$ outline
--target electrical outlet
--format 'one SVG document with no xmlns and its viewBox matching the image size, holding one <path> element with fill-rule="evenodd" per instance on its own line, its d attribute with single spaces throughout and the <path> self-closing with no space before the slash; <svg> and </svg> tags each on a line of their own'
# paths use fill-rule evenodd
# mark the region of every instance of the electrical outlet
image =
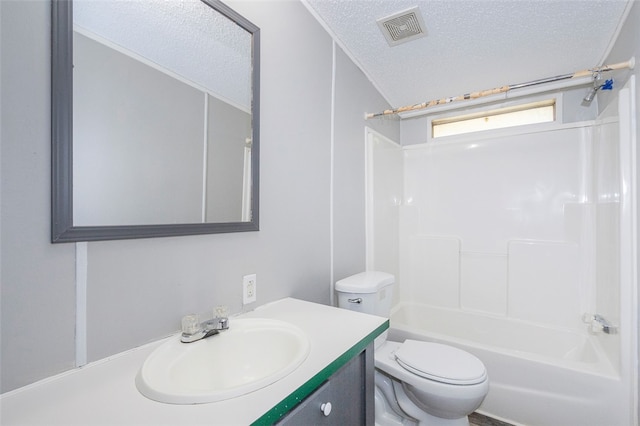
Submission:
<svg viewBox="0 0 640 426">
<path fill-rule="evenodd" d="M 256 274 L 251 274 L 243 276 L 243 304 L 251 303 L 256 301 L 256 285 L 257 281 Z"/>
</svg>

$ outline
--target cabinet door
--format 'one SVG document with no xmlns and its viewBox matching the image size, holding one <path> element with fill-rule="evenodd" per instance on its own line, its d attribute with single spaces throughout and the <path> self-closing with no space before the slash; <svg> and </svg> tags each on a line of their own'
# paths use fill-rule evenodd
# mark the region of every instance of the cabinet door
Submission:
<svg viewBox="0 0 640 426">
<path fill-rule="evenodd" d="M 366 398 L 365 351 L 354 358 L 327 380 L 323 385 L 310 395 L 285 417 L 279 424 L 284 425 L 299 425 L 303 426 L 320 425 L 342 425 L 347 426 L 364 425 L 366 421 Z"/>
</svg>

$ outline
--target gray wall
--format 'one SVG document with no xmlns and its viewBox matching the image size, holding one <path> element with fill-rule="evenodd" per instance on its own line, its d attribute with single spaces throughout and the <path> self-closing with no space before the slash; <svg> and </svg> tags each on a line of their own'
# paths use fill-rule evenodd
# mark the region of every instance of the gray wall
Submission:
<svg viewBox="0 0 640 426">
<path fill-rule="evenodd" d="M 197 223 L 202 221 L 203 177 L 204 112 L 205 96 L 203 92 L 145 63 L 82 34 L 74 32 L 73 100 L 74 164 L 74 223 L 85 226 L 100 225 L 131 225 L 167 223 Z"/>
<path fill-rule="evenodd" d="M 364 166 L 365 148 L 365 140 L 364 125 L 371 128 L 399 143 L 400 137 L 398 119 L 373 119 L 369 121 L 364 121 L 362 112 L 377 112 L 385 109 L 383 100 L 370 88 L 369 82 L 343 51 L 337 50 L 336 56 L 337 75 L 336 79 L 335 132 L 334 163 L 334 198 L 334 281 L 365 270 L 365 170 Z"/>
<path fill-rule="evenodd" d="M 0 6 L 0 79 L 1 135 L 0 156 L 0 216 L 1 366 L 0 373 L 2 390 L 8 390 L 74 366 L 74 324 L 75 312 L 74 245 L 53 246 L 49 243 L 50 179 L 50 98 L 49 94 L 50 18 L 48 2 L 13 2 L 1 1 Z"/>
<path fill-rule="evenodd" d="M 633 73 L 636 77 L 636 91 L 635 95 L 636 103 L 636 143 L 640 142 L 640 40 L 640 2 L 635 1 L 616 41 L 608 57 L 606 58 L 605 63 L 616 63 L 626 61 L 631 57 L 635 57 L 636 62 L 634 70 L 615 73 L 614 92 L 598 91 L 598 97 L 599 108 L 602 110 L 611 102 L 617 99 L 617 91 L 623 87 Z M 636 196 L 636 201 L 640 199 L 640 172 L 636 177 L 637 181 L 635 186 Z M 640 149 L 636 148 L 636 165 L 640 165 Z M 636 270 L 640 262 L 640 250 L 637 250 Z M 640 291 L 638 291 L 638 282 L 636 282 L 636 292 L 638 295 L 638 305 L 640 308 Z M 638 214 L 637 223 L 640 224 L 640 209 L 637 209 Z M 640 389 L 640 368 L 638 374 L 638 386 Z M 640 241 L 640 227 L 639 229 L 636 241 Z M 640 360 L 640 346 L 638 349 L 638 360 Z M 640 405 L 638 405 L 638 415 L 640 418 Z M 640 329 L 639 331 L 638 341 L 640 342 Z"/>
<path fill-rule="evenodd" d="M 364 125 L 368 125 L 398 141 L 399 133 L 397 121 L 365 122 L 364 113 L 389 107 L 357 67 L 338 48 L 334 98 L 332 94 L 334 43 L 299 1 L 235 1 L 226 2 L 262 29 L 261 193 L 260 232 L 88 243 L 86 347 L 82 338 L 78 339 L 81 353 L 85 348 L 90 362 L 175 332 L 184 313 L 209 311 L 215 304 L 227 304 L 233 314 L 241 310 L 241 283 L 243 274 L 258 273 L 258 304 L 290 296 L 328 304 L 332 280 L 364 268 Z M 76 287 L 75 283 L 75 244 L 50 244 L 50 81 L 50 2 L 4 0 L 0 2 L 1 54 L 1 222 L 1 378 L 4 392 L 74 367 L 75 363 Z M 331 174 L 335 199 L 331 203 Z M 335 124 L 332 135 L 332 98 Z M 332 251 L 331 216 L 334 221 Z"/>
<path fill-rule="evenodd" d="M 206 221 L 213 222 L 236 222 L 242 220 L 243 180 L 244 172 L 244 153 L 247 139 L 251 139 L 251 114 L 229 104 L 208 94 L 208 112 L 207 139 L 208 147 L 207 152 Z"/>
</svg>

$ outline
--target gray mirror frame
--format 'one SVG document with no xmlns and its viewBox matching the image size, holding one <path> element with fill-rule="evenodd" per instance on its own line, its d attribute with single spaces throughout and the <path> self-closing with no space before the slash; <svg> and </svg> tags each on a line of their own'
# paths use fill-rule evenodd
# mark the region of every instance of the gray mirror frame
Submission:
<svg viewBox="0 0 640 426">
<path fill-rule="evenodd" d="M 72 41 L 73 23 L 72 0 L 52 0 L 51 108 L 52 156 L 51 242 L 55 243 L 177 236 L 252 231 L 259 231 L 259 172 L 260 52 L 260 29 L 249 21 L 218 0 L 200 0 L 233 21 L 252 35 L 253 74 L 252 79 L 252 117 L 251 186 L 251 221 L 246 222 L 174 224 L 110 226 L 73 226 L 73 110 Z"/>
</svg>

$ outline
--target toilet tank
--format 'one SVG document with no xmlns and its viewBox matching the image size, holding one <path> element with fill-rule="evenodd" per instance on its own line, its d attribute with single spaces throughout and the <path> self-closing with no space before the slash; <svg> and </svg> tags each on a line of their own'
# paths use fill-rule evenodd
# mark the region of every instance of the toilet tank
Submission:
<svg viewBox="0 0 640 426">
<path fill-rule="evenodd" d="M 394 276 L 385 272 L 375 271 L 368 271 L 347 277 L 336 282 L 335 287 L 338 297 L 338 307 L 388 318 L 390 314 L 392 299 L 392 286 L 395 281 Z"/>
</svg>

